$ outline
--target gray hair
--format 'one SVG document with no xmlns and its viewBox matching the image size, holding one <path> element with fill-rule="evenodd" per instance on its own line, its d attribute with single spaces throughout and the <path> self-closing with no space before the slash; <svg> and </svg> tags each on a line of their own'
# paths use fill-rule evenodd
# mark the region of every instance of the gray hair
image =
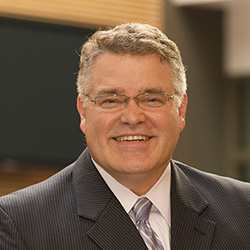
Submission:
<svg viewBox="0 0 250 250">
<path fill-rule="evenodd" d="M 97 56 L 105 52 L 120 54 L 125 53 L 143 55 L 154 54 L 158 55 L 161 61 L 167 61 L 172 69 L 174 74 L 173 83 L 177 93 L 177 105 L 180 106 L 182 101 L 183 96 L 186 92 L 187 88 L 186 77 L 186 73 L 179 50 L 176 44 L 172 41 L 157 28 L 147 24 L 133 23 L 128 23 L 104 30 L 100 30 L 95 32 L 82 47 L 77 83 L 77 89 L 79 94 L 83 99 L 90 89 L 91 81 L 91 68 Z M 86 105 L 85 101 L 84 105 Z"/>
</svg>

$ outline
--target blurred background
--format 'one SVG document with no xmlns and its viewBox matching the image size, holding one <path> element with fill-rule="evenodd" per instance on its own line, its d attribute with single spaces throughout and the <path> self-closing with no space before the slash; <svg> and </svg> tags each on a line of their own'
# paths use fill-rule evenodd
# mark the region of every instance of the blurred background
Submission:
<svg viewBox="0 0 250 250">
<path fill-rule="evenodd" d="M 0 0 L 0 196 L 38 182 L 50 176 L 75 160 L 85 147 L 84 137 L 79 128 L 79 120 L 76 108 L 76 74 L 78 70 L 79 52 L 82 44 L 96 29 L 132 21 L 148 23 L 158 27 L 179 45 L 187 69 L 189 102 L 187 116 L 187 125 L 180 138 L 174 158 L 202 170 L 243 180 L 250 181 L 250 17 L 250 0 L 244 0 L 88 0 Z"/>
</svg>

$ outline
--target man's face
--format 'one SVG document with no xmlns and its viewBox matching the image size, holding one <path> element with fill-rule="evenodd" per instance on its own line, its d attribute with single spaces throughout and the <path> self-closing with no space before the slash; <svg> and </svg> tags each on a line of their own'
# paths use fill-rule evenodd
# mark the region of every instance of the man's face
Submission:
<svg viewBox="0 0 250 250">
<path fill-rule="evenodd" d="M 81 129 L 85 135 L 90 154 L 97 163 L 117 180 L 123 184 L 132 180 L 143 178 L 156 182 L 159 177 L 165 169 L 169 162 L 179 137 L 179 133 L 185 127 L 186 95 L 180 108 L 175 105 L 174 99 L 169 100 L 166 106 L 148 110 L 140 108 L 134 99 L 128 100 L 127 105 L 124 109 L 118 111 L 104 110 L 89 100 L 86 108 L 83 107 L 81 98 L 78 96 L 78 108 L 81 118 Z M 98 95 L 105 93 L 110 93 L 123 94 L 129 97 L 133 97 L 140 93 L 144 93 L 148 91 L 161 92 L 166 92 L 171 95 L 175 93 L 175 89 L 171 81 L 173 78 L 172 72 L 167 62 L 160 62 L 160 58 L 155 55 L 146 55 L 114 54 L 104 53 L 97 57 L 92 68 L 91 85 L 89 96 L 93 99 Z M 139 140 L 143 138 L 147 140 Z"/>
</svg>

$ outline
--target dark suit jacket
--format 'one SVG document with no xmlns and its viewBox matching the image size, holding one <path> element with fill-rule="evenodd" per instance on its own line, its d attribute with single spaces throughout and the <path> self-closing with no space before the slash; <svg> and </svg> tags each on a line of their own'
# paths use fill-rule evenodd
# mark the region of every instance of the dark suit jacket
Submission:
<svg viewBox="0 0 250 250">
<path fill-rule="evenodd" d="M 42 183 L 32 186 L 4 197 L 0 197 L 0 250 L 6 250 L 88 250 L 147 250 L 143 241 L 130 218 L 94 167 L 87 150 L 85 151 L 76 162 Z M 171 250 L 227 250 L 250 249 L 250 185 L 242 182 L 205 173 L 173 161 L 172 165 L 171 186 Z"/>
</svg>

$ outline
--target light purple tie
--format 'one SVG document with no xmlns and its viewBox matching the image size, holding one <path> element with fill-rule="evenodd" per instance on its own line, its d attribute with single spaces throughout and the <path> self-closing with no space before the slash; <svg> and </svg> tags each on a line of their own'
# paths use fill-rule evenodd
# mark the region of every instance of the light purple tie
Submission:
<svg viewBox="0 0 250 250">
<path fill-rule="evenodd" d="M 160 240 L 157 235 L 153 230 L 150 225 L 148 219 L 150 211 L 152 204 L 150 200 L 149 200 L 145 197 L 138 199 L 134 206 L 132 209 L 133 213 L 134 212 L 136 223 L 137 228 L 149 250 L 164 250 L 164 248 Z"/>
</svg>

